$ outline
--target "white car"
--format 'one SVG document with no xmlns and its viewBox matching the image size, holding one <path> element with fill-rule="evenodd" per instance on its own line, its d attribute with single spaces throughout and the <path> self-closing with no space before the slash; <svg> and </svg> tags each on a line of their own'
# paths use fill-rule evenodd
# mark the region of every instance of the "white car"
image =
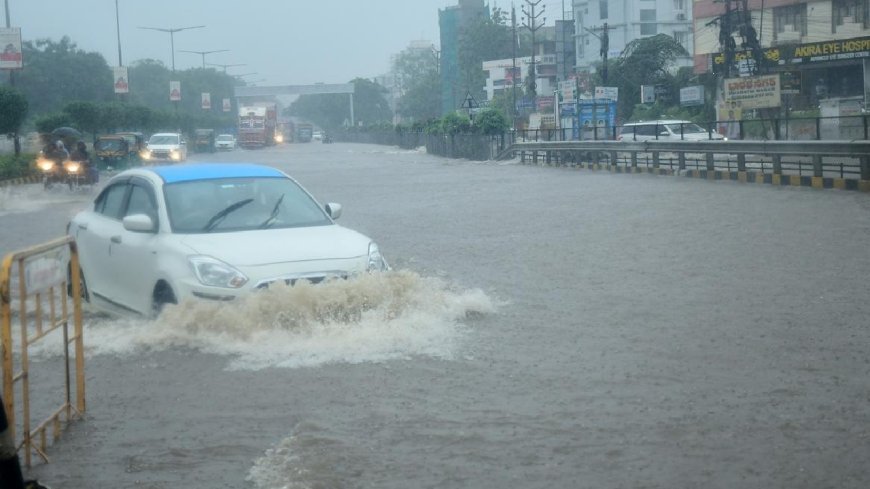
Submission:
<svg viewBox="0 0 870 489">
<path fill-rule="evenodd" d="M 122 309 L 144 315 L 155 315 L 164 304 L 196 299 L 225 301 L 240 297 L 279 281 L 290 285 L 302 279 L 314 283 L 333 278 L 348 278 L 368 272 L 389 270 L 388 265 L 373 239 L 333 223 L 341 215 L 341 206 L 332 202 L 322 206 L 295 180 L 274 168 L 250 164 L 187 164 L 170 166 L 143 167 L 124 171 L 110 180 L 89 209 L 80 212 L 70 222 L 67 232 L 76 239 L 79 253 L 84 299 L 110 310 Z"/>
<path fill-rule="evenodd" d="M 215 141 L 215 148 L 219 150 L 234 150 L 236 145 L 236 141 L 235 137 L 231 134 L 222 134 L 218 135 Z"/>
<path fill-rule="evenodd" d="M 653 140 L 664 141 L 678 141 L 683 140 L 692 141 L 715 140 L 728 140 L 715 130 L 708 131 L 697 124 L 686 120 L 654 120 L 640 122 L 628 123 L 621 127 L 617 140 L 632 141 L 649 141 Z"/>
<path fill-rule="evenodd" d="M 156 133 L 151 136 L 146 144 L 146 149 L 143 150 L 140 155 L 144 161 L 148 162 L 155 161 L 169 161 L 174 162 L 185 161 L 187 157 L 187 144 L 183 136 L 178 133 Z"/>
</svg>

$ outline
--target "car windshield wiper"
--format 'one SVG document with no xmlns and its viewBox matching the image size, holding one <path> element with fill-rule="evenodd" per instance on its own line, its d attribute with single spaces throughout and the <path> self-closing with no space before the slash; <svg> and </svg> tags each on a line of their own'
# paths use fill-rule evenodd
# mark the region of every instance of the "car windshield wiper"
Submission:
<svg viewBox="0 0 870 489">
<path fill-rule="evenodd" d="M 210 231 L 225 218 L 229 214 L 246 205 L 254 201 L 251 197 L 234 203 L 220 211 L 211 218 L 209 220 L 203 228 L 202 230 L 206 232 Z"/>
<path fill-rule="evenodd" d="M 277 201 L 272 210 L 268 219 L 267 219 L 258 227 L 261 229 L 265 229 L 271 226 L 276 220 L 279 211 L 279 207 L 281 204 L 285 195 L 286 194 L 282 194 Z"/>
</svg>

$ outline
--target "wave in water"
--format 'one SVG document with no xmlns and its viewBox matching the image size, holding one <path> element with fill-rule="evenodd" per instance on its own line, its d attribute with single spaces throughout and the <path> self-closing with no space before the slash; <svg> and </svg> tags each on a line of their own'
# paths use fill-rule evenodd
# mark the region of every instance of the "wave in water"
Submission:
<svg viewBox="0 0 870 489">
<path fill-rule="evenodd" d="M 228 369 L 257 370 L 272 367 L 295 368 L 334 363 L 362 363 L 408 358 L 419 355 L 449 359 L 457 353 L 466 329 L 463 321 L 470 316 L 495 312 L 494 303 L 480 290 L 460 290 L 439 279 L 422 277 L 410 271 L 396 271 L 382 274 L 368 274 L 352 280 L 339 280 L 317 285 L 304 284 L 274 287 L 232 302 L 195 301 L 169 307 L 155 321 L 106 319 L 93 319 L 86 324 L 85 342 L 88 355 L 119 355 L 176 348 L 188 348 L 207 353 L 232 356 Z"/>
</svg>

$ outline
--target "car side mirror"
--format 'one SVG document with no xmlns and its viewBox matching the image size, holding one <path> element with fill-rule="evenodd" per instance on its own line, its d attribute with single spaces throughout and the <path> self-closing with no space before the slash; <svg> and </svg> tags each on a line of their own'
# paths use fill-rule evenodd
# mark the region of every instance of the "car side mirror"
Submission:
<svg viewBox="0 0 870 489">
<path fill-rule="evenodd" d="M 341 216 L 342 210 L 342 206 L 337 203 L 329 203 L 325 205 L 325 209 L 329 216 L 333 219 L 337 219 Z"/>
<path fill-rule="evenodd" d="M 663 131 L 658 134 L 661 136 L 669 136 L 670 134 L 670 133 L 666 131 Z"/>
<path fill-rule="evenodd" d="M 151 217 L 145 214 L 136 214 L 125 216 L 122 221 L 124 229 L 133 232 L 150 233 L 155 231 L 155 224 Z"/>
</svg>

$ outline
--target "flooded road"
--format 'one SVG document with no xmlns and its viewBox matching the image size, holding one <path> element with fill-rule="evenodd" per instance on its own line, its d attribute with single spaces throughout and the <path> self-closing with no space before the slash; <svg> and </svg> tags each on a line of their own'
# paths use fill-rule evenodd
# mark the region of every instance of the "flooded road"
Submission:
<svg viewBox="0 0 870 489">
<path fill-rule="evenodd" d="M 108 487 L 165 488 L 461 488 L 550 487 L 864 488 L 870 485 L 870 301 L 870 258 L 870 196 L 859 193 L 757 185 L 441 159 L 418 152 L 379 146 L 313 143 L 190 158 L 267 163 L 290 172 L 322 202 L 339 202 L 345 207 L 339 223 L 375 238 L 395 271 L 355 282 L 270 290 L 240 303 L 172 306 L 156 321 L 87 314 L 85 334 L 88 411 L 48 451 L 53 463 L 36 465 L 28 474 L 57 489 Z M 58 236 L 86 195 L 47 195 L 32 187 L 0 191 L 0 253 Z M 53 361 L 48 349 L 35 353 L 36 363 Z"/>
</svg>

